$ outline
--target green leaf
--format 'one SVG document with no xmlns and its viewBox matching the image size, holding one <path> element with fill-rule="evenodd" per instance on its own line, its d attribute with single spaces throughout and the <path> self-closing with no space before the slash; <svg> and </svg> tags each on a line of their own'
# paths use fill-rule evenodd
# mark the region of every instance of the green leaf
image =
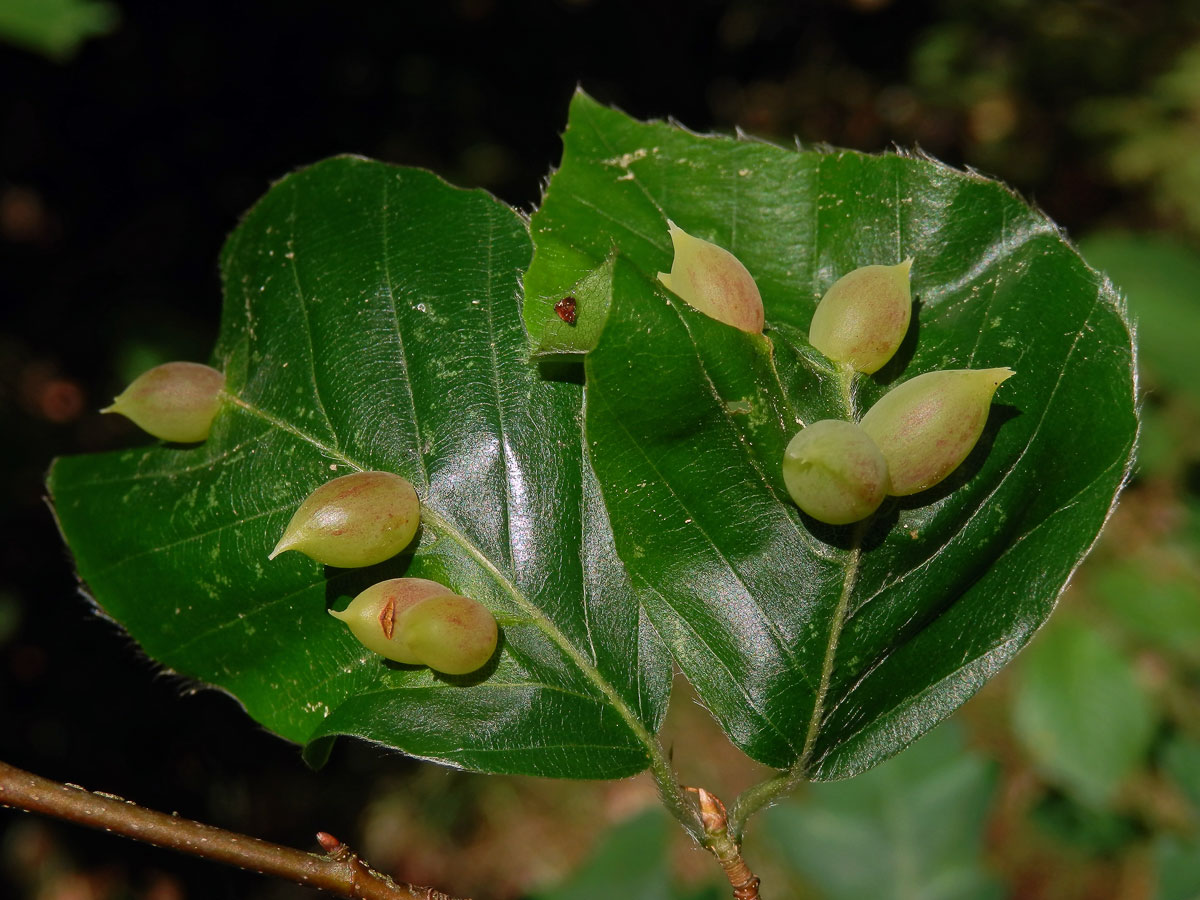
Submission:
<svg viewBox="0 0 1200 900">
<path fill-rule="evenodd" d="M 1195 361 L 1195 336 L 1200 333 L 1200 300 L 1194 288 L 1200 280 L 1200 253 L 1168 237 L 1149 234 L 1138 235 L 1118 232 L 1099 232 L 1080 240 L 1080 249 L 1093 265 L 1105 271 L 1128 297 L 1130 309 L 1138 324 L 1140 362 L 1169 387 L 1186 393 L 1193 398 L 1200 398 Z"/>
<path fill-rule="evenodd" d="M 757 760 L 823 780 L 854 775 L 893 754 L 947 716 L 1016 653 L 1048 616 L 1062 587 L 1106 520 L 1129 465 L 1136 429 L 1132 346 L 1128 324 L 1111 285 L 1086 266 L 1053 224 L 997 183 L 919 157 L 795 151 L 753 141 L 695 135 L 670 124 L 637 122 L 578 93 L 572 104 L 561 163 L 532 222 L 535 256 L 526 278 L 525 320 L 537 345 L 553 313 L 550 303 L 616 251 L 611 308 L 599 344 L 586 356 L 588 445 L 624 561 L 645 609 L 682 668 L 735 743 Z M 854 408 L 861 413 L 898 380 L 941 368 L 1012 366 L 1018 375 L 1002 386 L 979 448 L 948 481 L 924 494 L 885 503 L 870 529 L 832 528 L 802 517 L 788 499 L 780 474 L 784 447 L 804 421 L 850 417 L 843 382 L 805 337 L 817 301 L 837 277 L 862 264 L 898 262 L 911 255 L 917 322 L 896 359 L 858 386 Z M 672 263 L 667 217 L 691 234 L 729 249 L 749 268 L 761 289 L 768 327 L 764 337 L 736 331 L 694 312 L 655 281 Z"/>
<path fill-rule="evenodd" d="M 48 481 L 61 526 L 97 603 L 165 667 L 230 691 L 262 724 L 320 756 L 323 738 L 346 733 L 472 770 L 576 777 L 617 777 L 647 766 L 649 735 L 660 723 L 669 690 L 670 658 L 634 603 L 582 445 L 580 385 L 543 381 L 529 362 L 516 289 L 531 250 L 521 217 L 488 195 L 454 189 L 428 173 L 339 157 L 285 178 L 250 212 L 222 252 L 226 304 L 213 364 L 226 371 L 229 396 L 207 443 L 193 448 L 165 445 L 57 461 Z M 466 678 L 439 677 L 426 669 L 392 664 L 365 650 L 326 610 L 376 581 L 401 575 L 432 578 L 488 605 L 502 623 L 502 652 L 495 667 Z M 328 570 L 296 552 L 266 560 L 294 509 L 319 483 L 357 469 L 389 470 L 410 479 L 424 503 L 416 549 L 366 570 Z"/>
<path fill-rule="evenodd" d="M 945 724 L 900 755 L 859 778 L 843 783 L 813 785 L 802 800 L 785 803 L 764 813 L 764 826 L 792 867 L 819 888 L 826 900 L 904 900 L 918 897 L 924 900 L 973 900 L 1004 896 L 1000 885 L 982 866 L 983 832 L 996 781 L 993 764 L 966 750 L 959 729 Z"/>
<path fill-rule="evenodd" d="M 1047 629 L 1022 659 L 1013 710 L 1015 733 L 1044 775 L 1073 793 L 1080 801 L 1098 808 L 1108 803 L 1125 778 L 1141 764 L 1150 747 L 1159 714 L 1140 684 L 1131 662 L 1098 632 L 1068 621 Z"/>
<path fill-rule="evenodd" d="M 1162 760 L 1163 766 L 1172 779 L 1182 790 L 1194 807 L 1196 815 L 1200 817 L 1200 741 L 1175 734 L 1163 750 Z"/>
<path fill-rule="evenodd" d="M 611 256 L 598 266 L 588 271 L 561 297 L 550 305 L 553 316 L 541 322 L 534 351 L 536 356 L 569 358 L 588 351 L 595 347 L 605 327 L 612 298 L 612 286 L 615 257 Z M 573 321 L 568 321 L 558 312 L 559 302 L 575 301 Z"/>
<path fill-rule="evenodd" d="M 1200 900 L 1200 841 L 1194 838 L 1186 839 L 1174 836 L 1160 835 L 1154 843 L 1154 856 L 1158 878 L 1156 900 Z"/>
<path fill-rule="evenodd" d="M 116 28 L 120 18 L 119 10 L 114 4 L 95 0 L 0 0 L 0 39 L 34 50 L 56 61 L 64 61 L 72 57 L 80 45 L 90 37 L 106 35 Z"/>
</svg>

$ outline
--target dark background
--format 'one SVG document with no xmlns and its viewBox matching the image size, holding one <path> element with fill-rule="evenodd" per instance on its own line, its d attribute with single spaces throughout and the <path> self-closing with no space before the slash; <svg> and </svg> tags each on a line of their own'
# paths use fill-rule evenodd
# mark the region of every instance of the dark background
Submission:
<svg viewBox="0 0 1200 900">
<path fill-rule="evenodd" d="M 0 734 L 0 758 L 33 771 L 306 848 L 317 828 L 354 836 L 382 778 L 425 778 L 457 847 L 469 844 L 475 797 L 459 775 L 417 775 L 409 762 L 359 745 L 340 748 L 325 773 L 306 771 L 294 747 L 264 733 L 227 697 L 161 672 L 82 598 L 43 497 L 42 478 L 55 455 L 112 449 L 143 440 L 126 422 L 95 413 L 138 371 L 168 358 L 206 360 L 216 333 L 220 306 L 217 253 L 241 214 L 283 173 L 333 154 L 348 152 L 432 169 L 456 184 L 485 187 L 516 207 L 531 209 L 560 150 L 558 136 L 575 85 L 639 118 L 674 117 L 694 130 L 744 130 L 781 141 L 825 142 L 872 151 L 916 144 L 952 164 L 975 166 L 1008 180 L 1074 233 L 1105 223 L 1165 226 L 1189 235 L 1187 213 L 1156 194 L 1154 176 L 1131 177 L 1117 165 L 1121 119 L 1101 104 L 1145 91 L 1198 34 L 1194 3 L 914 2 L 559 2 L 311 3 L 265 2 L 121 2 L 119 25 L 62 62 L 0 43 Z M 177 897 L 310 896 L 307 892 L 86 832 L 0 811 L 0 897 Z M 519 882 L 493 886 L 487 896 L 516 896 Z"/>
</svg>

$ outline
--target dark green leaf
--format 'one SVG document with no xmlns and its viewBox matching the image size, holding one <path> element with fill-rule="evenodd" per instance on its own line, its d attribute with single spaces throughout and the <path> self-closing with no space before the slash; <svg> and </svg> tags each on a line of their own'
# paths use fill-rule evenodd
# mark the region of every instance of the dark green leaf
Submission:
<svg viewBox="0 0 1200 900">
<path fill-rule="evenodd" d="M 754 758 L 782 768 L 803 760 L 805 773 L 818 779 L 850 776 L 891 755 L 948 715 L 1018 651 L 1049 614 L 1064 583 L 1100 530 L 1127 471 L 1136 429 L 1131 337 L 1118 299 L 1103 278 L 1088 268 L 1051 223 L 995 182 L 918 157 L 794 151 L 754 141 L 698 136 L 669 124 L 635 122 L 578 94 L 573 102 L 562 162 L 532 223 L 536 255 L 526 278 L 525 320 L 537 344 L 553 314 L 550 303 L 617 250 L 611 311 L 599 345 L 586 358 L 588 443 L 623 558 L 645 609 L 707 704 L 735 742 Z M 839 378 L 805 338 L 816 302 L 837 277 L 862 264 L 898 262 L 911 255 L 917 322 L 896 360 L 858 386 L 856 410 L 862 412 L 895 381 L 940 368 L 1011 366 L 1018 372 L 1001 390 L 979 448 L 947 482 L 924 494 L 886 504 L 865 536 L 802 518 L 786 496 L 781 474 L 782 451 L 802 422 L 850 415 Z M 689 309 L 656 283 L 672 261 L 666 218 L 730 250 L 751 270 L 762 292 L 768 327 L 765 337 L 736 332 Z"/>
<path fill-rule="evenodd" d="M 1067 621 L 1048 628 L 1022 659 L 1014 705 L 1014 726 L 1017 735 L 1041 771 L 1085 803 L 1098 807 L 1107 804 L 1122 782 L 1140 764 L 1149 749 L 1158 715 L 1150 698 L 1140 686 L 1133 665 L 1098 632 Z"/>
<path fill-rule="evenodd" d="M 967 752 L 959 730 L 947 724 L 928 735 L 902 754 L 861 777 L 848 782 L 812 785 L 802 800 L 785 803 L 763 815 L 766 828 L 794 869 L 820 888 L 826 900 L 901 900 L 918 897 L 922 900 L 976 900 L 1004 896 L 999 884 L 982 866 L 983 829 L 994 790 L 994 767 L 977 755 Z"/>
<path fill-rule="evenodd" d="M 531 248 L 518 214 L 485 194 L 456 190 L 427 173 L 342 157 L 317 165 L 278 182 L 230 238 L 222 257 L 226 299 L 214 364 L 226 371 L 230 397 L 202 447 L 155 446 L 109 455 L 58 460 L 49 478 L 57 515 L 96 602 L 164 666 L 230 691 L 263 725 L 296 742 L 352 733 L 421 756 L 477 770 L 580 777 L 614 777 L 646 767 L 648 734 L 661 720 L 669 686 L 669 657 L 633 601 L 582 446 L 580 386 L 543 381 L 529 362 L 516 289 Z M 325 611 L 373 582 L 403 574 L 435 579 L 490 606 L 504 626 L 499 663 L 472 678 L 441 678 L 424 669 L 392 664 L 366 651 Z M 424 506 L 416 550 L 366 570 L 328 570 L 295 552 L 266 560 L 295 507 L 317 484 L 359 468 L 399 472 L 415 484 Z"/>
</svg>

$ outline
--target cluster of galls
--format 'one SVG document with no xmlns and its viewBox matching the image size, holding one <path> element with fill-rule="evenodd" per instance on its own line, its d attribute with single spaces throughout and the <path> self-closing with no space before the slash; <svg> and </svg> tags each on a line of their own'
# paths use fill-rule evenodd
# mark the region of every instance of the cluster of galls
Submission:
<svg viewBox="0 0 1200 900">
<path fill-rule="evenodd" d="M 418 578 L 395 578 L 373 585 L 357 595 L 343 612 L 330 610 L 330 614 L 346 623 L 355 637 L 369 649 L 399 663 L 427 666 L 445 674 L 460 675 L 479 670 L 494 654 L 498 640 L 497 621 L 482 603 L 456 594 L 436 582 Z M 298 508 L 268 559 L 293 549 L 322 564 L 342 568 L 371 566 L 389 560 L 412 542 L 420 523 L 420 500 L 410 481 L 389 472 L 361 471 L 333 479 L 314 490 Z M 206 440 L 221 402 L 225 376 L 208 366 L 185 362 L 172 362 L 152 369 L 135 380 L 104 412 L 120 412 L 152 435 L 171 442 L 190 443 Z"/>
<path fill-rule="evenodd" d="M 823 419 L 804 428 L 788 443 L 782 464 L 783 479 L 795 504 L 814 518 L 836 526 L 859 521 L 873 514 L 887 495 L 902 496 L 924 491 L 942 481 L 966 458 L 982 433 L 994 392 L 1013 370 L 999 368 L 983 370 L 949 370 L 921 374 L 889 391 L 857 422 Z M 424 665 L 446 674 L 465 674 L 481 668 L 494 654 L 498 638 L 497 621 L 483 605 L 424 578 L 398 578 L 378 583 L 357 595 L 343 612 L 332 611 L 368 649 L 400 663 Z M 420 501 L 412 484 L 396 474 L 364 471 L 336 478 L 315 489 L 296 511 L 269 558 L 292 549 L 330 567 L 360 567 L 378 564 L 396 555 L 412 541 L 420 523 Z M 910 259 L 893 266 L 869 265 L 852 271 L 833 284 L 819 304 L 810 325 L 810 343 L 852 376 L 877 371 L 895 355 L 909 327 L 912 304 L 909 283 Z M 188 443 L 206 440 L 219 407 L 225 380 L 223 374 L 205 365 L 174 361 L 157 367 L 137 378 L 104 412 L 120 412 L 149 433 L 166 441 Z M 752 275 L 728 250 L 690 235 L 668 221 L 674 256 L 671 272 L 658 274 L 662 284 L 701 313 L 749 333 L 763 332 L 764 306 Z"/>
<path fill-rule="evenodd" d="M 421 578 L 396 578 L 377 583 L 357 595 L 343 613 L 330 610 L 330 614 L 345 622 L 355 637 L 369 649 L 395 662 L 427 666 L 445 674 L 460 675 L 478 670 L 493 656 L 498 640 L 497 622 L 487 608 L 474 599 L 456 595 L 443 585 Z M 361 471 L 334 479 L 317 488 L 298 508 L 269 558 L 294 549 L 325 565 L 347 568 L 375 565 L 396 555 L 412 541 L 420 522 L 420 501 L 412 484 L 396 474 L 374 471 Z"/>
<path fill-rule="evenodd" d="M 938 370 L 906 380 L 883 396 L 858 422 L 829 419 L 809 424 L 788 443 L 782 464 L 783 477 L 791 497 L 802 510 L 819 521 L 840 526 L 862 520 L 873 514 L 887 496 L 908 496 L 935 486 L 957 468 L 970 453 L 983 431 L 993 395 L 1000 384 L 1015 373 L 1009 368 Z M 909 278 L 912 259 L 893 265 L 869 265 L 853 270 L 834 283 L 821 300 L 810 324 L 809 339 L 812 346 L 840 366 L 848 377 L 876 372 L 896 354 L 910 325 L 912 303 Z M 729 251 L 690 235 L 668 221 L 675 256 L 671 272 L 658 274 L 661 282 L 696 310 L 749 333 L 761 333 L 765 321 L 761 296 L 747 269 Z"/>
</svg>

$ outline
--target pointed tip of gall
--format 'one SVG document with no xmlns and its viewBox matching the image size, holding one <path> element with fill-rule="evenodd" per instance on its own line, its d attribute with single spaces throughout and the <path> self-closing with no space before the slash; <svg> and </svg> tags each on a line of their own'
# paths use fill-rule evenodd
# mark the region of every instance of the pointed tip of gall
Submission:
<svg viewBox="0 0 1200 900">
<path fill-rule="evenodd" d="M 290 540 L 288 535 L 283 536 L 268 556 L 268 560 L 274 560 L 277 556 L 293 547 L 295 543 L 295 540 Z"/>
</svg>

